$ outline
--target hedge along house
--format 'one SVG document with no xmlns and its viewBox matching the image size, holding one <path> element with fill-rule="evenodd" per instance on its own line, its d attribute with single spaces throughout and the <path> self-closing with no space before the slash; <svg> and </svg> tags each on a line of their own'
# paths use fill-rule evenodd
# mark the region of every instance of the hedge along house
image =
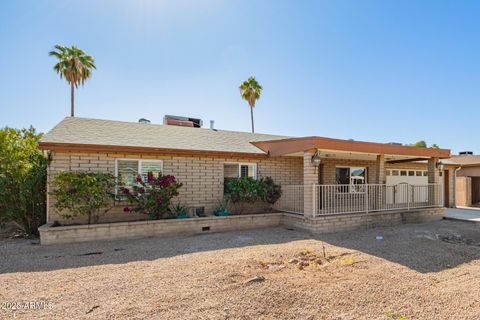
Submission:
<svg viewBox="0 0 480 320">
<path fill-rule="evenodd" d="M 409 147 L 393 144 L 385 144 L 315 137 L 297 138 L 200 128 L 200 124 L 196 119 L 166 117 L 163 125 L 67 117 L 40 140 L 40 147 L 52 157 L 48 170 L 48 189 L 56 173 L 63 171 L 102 171 L 120 175 L 126 184 L 132 183 L 137 174 L 144 176 L 149 172 L 175 175 L 183 185 L 175 202 L 181 202 L 189 207 L 191 214 L 202 211 L 211 216 L 219 201 L 224 195 L 224 182 L 229 179 L 248 176 L 255 179 L 270 176 L 277 183 L 282 185 L 283 195 L 275 206 L 276 210 L 283 212 L 284 222 L 313 230 L 332 231 L 319 221 L 342 222 L 348 227 L 367 224 L 372 225 L 372 217 L 385 214 L 392 219 L 404 221 L 403 213 L 409 211 L 416 221 L 425 216 L 439 218 L 443 211 L 439 208 L 452 202 L 442 187 L 440 159 L 449 158 L 450 150 Z M 131 221 L 145 219 L 144 215 L 125 214 L 121 205 L 102 217 L 101 222 Z M 53 210 L 54 198 L 48 195 L 47 223 L 51 223 L 56 220 L 66 222 Z M 249 212 L 265 213 L 266 208 L 259 204 L 252 207 Z M 397 177 L 412 178 L 412 171 L 415 184 L 401 182 Z M 448 191 L 454 176 L 450 174 L 444 185 Z M 357 222 L 350 223 L 347 216 Z"/>
</svg>

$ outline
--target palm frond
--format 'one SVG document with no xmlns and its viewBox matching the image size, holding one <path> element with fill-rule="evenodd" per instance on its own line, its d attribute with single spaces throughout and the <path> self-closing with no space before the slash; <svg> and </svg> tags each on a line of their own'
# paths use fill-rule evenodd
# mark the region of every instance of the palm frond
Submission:
<svg viewBox="0 0 480 320">
<path fill-rule="evenodd" d="M 96 68 L 93 57 L 86 55 L 84 51 L 75 46 L 67 47 L 59 45 L 55 45 L 55 50 L 49 52 L 49 56 L 54 56 L 60 61 L 54 65 L 54 69 L 60 76 L 60 78 L 65 78 L 69 84 L 73 84 L 77 87 L 84 84 L 84 82 L 90 78 L 92 73 L 91 71 Z"/>
<path fill-rule="evenodd" d="M 255 105 L 256 100 L 260 99 L 261 93 L 263 88 L 262 87 L 255 78 L 256 77 L 249 77 L 248 80 L 244 81 L 239 87 L 242 99 L 248 102 L 250 107 L 254 107 Z"/>
</svg>

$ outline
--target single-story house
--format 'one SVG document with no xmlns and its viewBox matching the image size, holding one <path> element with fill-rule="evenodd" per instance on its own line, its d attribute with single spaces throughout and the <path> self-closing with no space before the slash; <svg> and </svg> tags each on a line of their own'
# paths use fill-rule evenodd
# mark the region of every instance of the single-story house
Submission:
<svg viewBox="0 0 480 320">
<path fill-rule="evenodd" d="M 48 170 L 48 189 L 55 174 L 61 171 L 102 171 L 120 175 L 126 184 L 131 183 L 137 174 L 144 175 L 150 172 L 174 175 L 183 185 L 176 200 L 187 205 L 192 213 L 201 211 L 210 216 L 224 195 L 224 179 L 247 176 L 254 178 L 270 176 L 274 181 L 282 186 L 283 195 L 275 205 L 276 211 L 288 213 L 289 219 L 303 219 L 298 224 L 308 225 L 320 218 L 353 214 L 358 216 L 376 213 L 394 213 L 411 211 L 420 217 L 423 212 L 435 213 L 439 217 L 443 212 L 441 207 L 455 205 L 454 166 L 443 165 L 441 160 L 450 158 L 450 151 L 445 149 L 419 148 L 390 143 L 378 143 L 317 137 L 292 137 L 201 128 L 198 124 L 185 120 L 166 121 L 162 124 L 152 124 L 147 121 L 129 122 L 69 117 L 59 123 L 40 140 L 40 147 L 52 157 Z M 103 217 L 101 222 L 113 222 L 146 219 L 144 215 L 125 214 L 120 206 Z M 56 199 L 48 195 L 47 223 L 63 220 L 52 207 Z M 259 213 L 266 210 L 259 205 L 250 209 Z"/>
<path fill-rule="evenodd" d="M 455 205 L 461 207 L 480 206 L 480 156 L 474 155 L 470 152 L 463 152 L 459 155 L 455 155 L 443 162 L 451 167 L 453 166 L 457 168 L 455 171 L 456 182 L 455 191 Z"/>
</svg>

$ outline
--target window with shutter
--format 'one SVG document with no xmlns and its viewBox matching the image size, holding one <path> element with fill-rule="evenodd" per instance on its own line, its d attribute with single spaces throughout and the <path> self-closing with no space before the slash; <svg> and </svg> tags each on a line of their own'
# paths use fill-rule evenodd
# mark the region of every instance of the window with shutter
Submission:
<svg viewBox="0 0 480 320">
<path fill-rule="evenodd" d="M 156 177 L 162 174 L 163 170 L 163 161 L 159 160 L 147 160 L 149 161 L 126 159 L 117 159 L 116 164 L 116 175 L 118 178 L 118 182 L 117 191 L 119 185 L 126 188 L 130 188 L 135 185 L 136 181 L 135 180 L 138 175 L 141 175 L 143 180 L 146 181 L 149 171 Z"/>
<path fill-rule="evenodd" d="M 248 177 L 253 179 L 257 179 L 257 167 L 255 163 L 224 163 L 224 192 L 227 192 L 227 186 L 230 180 L 237 179 L 241 177 Z"/>
<path fill-rule="evenodd" d="M 160 161 L 141 161 L 141 172 L 142 178 L 144 181 L 148 181 L 147 180 L 148 173 L 152 173 L 154 177 L 158 178 L 162 173 L 163 169 L 163 163 Z"/>
</svg>

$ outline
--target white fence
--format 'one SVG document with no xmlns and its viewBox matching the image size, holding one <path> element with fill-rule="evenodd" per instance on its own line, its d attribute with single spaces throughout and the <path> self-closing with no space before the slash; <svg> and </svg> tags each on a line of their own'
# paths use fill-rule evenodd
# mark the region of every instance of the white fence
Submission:
<svg viewBox="0 0 480 320">
<path fill-rule="evenodd" d="M 282 186 L 282 196 L 276 204 L 275 208 L 282 211 L 298 213 L 304 213 L 304 195 L 308 193 L 313 193 L 311 197 L 314 215 L 354 213 L 396 210 L 407 210 L 416 208 L 439 207 L 443 206 L 443 192 L 440 184 L 411 185 L 406 183 L 396 185 L 374 184 L 352 185 L 315 185 L 306 187 L 302 185 L 288 186 Z"/>
<path fill-rule="evenodd" d="M 280 199 L 275 203 L 274 208 L 278 210 L 287 212 L 303 214 L 304 212 L 304 185 L 288 185 L 286 186 L 282 186 L 282 195 Z"/>
</svg>

